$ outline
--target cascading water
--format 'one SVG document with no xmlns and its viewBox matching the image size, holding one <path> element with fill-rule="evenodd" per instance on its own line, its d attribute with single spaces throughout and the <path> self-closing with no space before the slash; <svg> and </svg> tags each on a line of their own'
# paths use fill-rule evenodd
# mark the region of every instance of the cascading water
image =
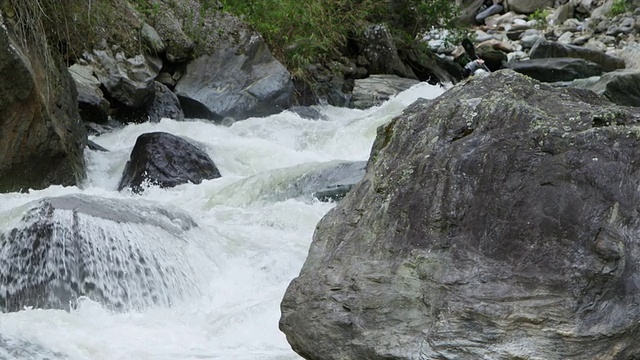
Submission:
<svg viewBox="0 0 640 360">
<path fill-rule="evenodd" d="M 201 121 L 174 122 L 166 119 L 157 124 L 132 125 L 92 139 L 111 151 L 107 153 L 87 151 L 89 177 L 83 188 L 53 186 L 44 190 L 0 195 L 0 293 L 13 294 L 16 300 L 0 306 L 13 312 L 0 313 L 0 359 L 299 359 L 278 329 L 279 303 L 289 282 L 298 274 L 306 255 L 316 223 L 334 204 L 313 200 L 310 192 L 318 178 L 314 174 L 336 166 L 361 168 L 361 164 L 336 161 L 366 161 L 378 127 L 387 122 L 418 97 L 434 98 L 444 91 L 440 88 L 421 83 L 382 105 L 365 111 L 328 107 L 319 108 L 327 120 L 306 120 L 290 112 L 238 122 L 228 128 Z M 120 176 L 138 135 L 153 131 L 164 131 L 190 139 L 207 151 L 222 173 L 222 178 L 166 189 L 148 187 L 142 195 L 116 191 Z M 41 303 L 64 302 L 55 306 L 66 310 L 40 309 L 22 306 L 20 288 L 14 280 L 20 278 L 49 280 L 38 288 L 45 294 Z M 66 298 L 67 286 L 83 289 L 86 297 Z M 41 235 L 28 232 L 37 225 L 51 241 L 34 243 Z M 38 250 L 37 258 L 20 256 Z"/>
</svg>

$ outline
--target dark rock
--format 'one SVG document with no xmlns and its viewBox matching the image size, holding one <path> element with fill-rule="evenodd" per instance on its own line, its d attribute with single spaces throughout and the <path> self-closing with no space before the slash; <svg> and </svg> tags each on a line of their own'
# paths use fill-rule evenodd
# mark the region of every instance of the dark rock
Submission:
<svg viewBox="0 0 640 360">
<path fill-rule="evenodd" d="M 508 59 L 506 53 L 500 50 L 496 49 L 489 45 L 484 46 L 479 46 L 477 49 L 477 53 L 479 57 L 485 61 L 485 65 L 492 71 L 496 71 L 503 68 Z"/>
<path fill-rule="evenodd" d="M 571 58 L 549 58 L 545 59 L 532 59 L 508 63 L 507 66 L 515 71 L 533 78 L 540 81 L 547 82 L 568 81 L 600 75 L 603 72 L 601 66 L 595 63 L 587 61 L 583 59 Z"/>
<path fill-rule="evenodd" d="M 426 51 L 419 48 L 410 48 L 400 51 L 399 53 L 403 62 L 410 68 L 420 81 L 425 81 L 433 85 L 440 83 L 455 83 L 463 78 L 462 73 L 462 67 L 454 61 L 446 58 L 442 58 L 436 55 L 431 51 Z"/>
<path fill-rule="evenodd" d="M 6 192 L 45 188 L 53 184 L 66 185 L 76 185 L 84 179 L 85 167 L 83 154 L 86 143 L 86 133 L 78 112 L 76 88 L 68 71 L 57 60 L 55 52 L 45 55 L 47 49 L 32 49 L 23 47 L 26 39 L 19 40 L 14 37 L 9 25 L 3 23 L 0 27 L 0 192 Z"/>
<path fill-rule="evenodd" d="M 68 195 L 59 197 L 41 199 L 26 205 L 24 215 L 10 232 L 0 235 L 0 311 L 20 311 L 26 306 L 37 308 L 70 309 L 80 296 L 86 296 L 112 309 L 136 309 L 155 304 L 167 306 L 187 295 L 197 293 L 189 267 L 184 265 L 185 257 L 181 252 L 179 244 L 184 242 L 185 232 L 198 225 L 185 213 L 140 200 L 111 199 L 79 195 Z"/>
<path fill-rule="evenodd" d="M 104 123 L 108 122 L 110 104 L 105 98 L 103 93 L 100 89 L 100 81 L 94 76 L 94 68 L 89 65 L 75 64 L 68 69 L 75 83 L 78 93 L 78 98 L 77 98 L 80 117 L 86 122 L 100 123 Z"/>
<path fill-rule="evenodd" d="M 184 120 L 184 115 L 178 97 L 166 86 L 161 83 L 156 81 L 153 99 L 147 108 L 147 113 L 150 122 L 158 122 L 163 118 L 168 118 L 179 121 Z"/>
<path fill-rule="evenodd" d="M 350 94 L 354 86 L 353 79 L 345 79 L 344 74 L 340 73 L 334 73 L 323 65 L 319 64 L 308 68 L 309 76 L 312 80 L 308 82 L 306 78 L 295 80 L 295 101 L 299 106 L 326 105 L 331 105 L 339 107 L 343 107 L 348 105 L 350 100 Z M 357 69 L 363 68 L 356 68 L 356 77 L 360 77 Z"/>
<path fill-rule="evenodd" d="M 153 133 L 146 133 L 139 136 L 133 149 L 130 158 L 125 167 L 118 189 L 130 188 L 135 192 L 143 192 L 142 185 L 146 183 L 154 184 L 164 188 L 171 187 L 190 182 L 197 185 L 206 179 L 212 179 L 220 177 L 220 172 L 207 154 L 198 147 L 183 139 L 168 133 L 160 132 Z"/>
<path fill-rule="evenodd" d="M 284 66 L 273 57 L 262 37 L 250 28 L 240 28 L 235 42 L 224 44 L 212 53 L 201 56 L 189 63 L 185 73 L 175 86 L 175 91 L 181 101 L 182 107 L 186 117 L 192 118 L 197 117 L 219 121 L 228 116 L 240 120 L 255 116 L 266 116 L 282 111 L 289 107 L 294 88 L 291 76 Z"/>
<path fill-rule="evenodd" d="M 391 74 L 406 78 L 417 79 L 417 77 L 410 68 L 403 63 L 400 57 L 392 36 L 386 26 L 380 24 L 368 25 L 364 30 L 361 38 L 356 40 L 358 50 L 366 59 L 369 64 L 368 69 L 370 74 Z"/>
<path fill-rule="evenodd" d="M 553 7 L 555 1 L 551 0 L 509 0 L 508 3 L 509 10 L 521 14 L 529 14 L 533 13 L 537 10 L 546 9 L 544 8 Z"/>
<path fill-rule="evenodd" d="M 530 51 L 530 59 L 553 58 L 577 58 L 586 60 L 601 65 L 603 71 L 607 72 L 625 68 L 625 63 L 623 59 L 604 53 L 604 52 L 574 45 L 565 44 L 541 40 L 532 47 Z"/>
<path fill-rule="evenodd" d="M 306 119 L 317 120 L 327 120 L 327 118 L 321 111 L 316 108 L 312 106 L 291 106 L 288 110 L 295 113 L 301 117 Z"/>
<path fill-rule="evenodd" d="M 291 282 L 282 301 L 280 327 L 295 351 L 306 359 L 379 359 L 392 360 L 427 359 L 632 359 L 640 356 L 637 334 L 640 315 L 640 252 L 638 205 L 640 196 L 640 140 L 635 129 L 640 122 L 640 109 L 618 107 L 589 91 L 570 88 L 556 89 L 506 69 L 460 84 L 434 100 L 416 102 L 386 127 L 376 141 L 379 149 L 368 165 L 366 176 L 318 223 L 308 256 L 299 276 Z M 602 111 L 613 114 L 612 126 L 602 126 Z"/>
<path fill-rule="evenodd" d="M 105 152 L 109 152 L 109 150 L 105 148 L 91 140 L 88 140 L 88 144 L 87 144 L 89 149 L 95 151 Z"/>
<path fill-rule="evenodd" d="M 194 42 L 185 32 L 182 25 L 183 19 L 174 12 L 173 4 L 169 5 L 169 3 L 164 1 L 158 1 L 153 4 L 158 7 L 157 11 L 150 13 L 148 17 L 153 28 L 159 36 L 162 42 L 158 44 L 154 36 L 154 43 L 157 43 L 153 48 L 160 47 L 160 45 L 166 45 L 164 49 L 165 56 L 168 61 L 172 63 L 178 63 L 187 61 L 193 54 L 195 46 Z"/>
<path fill-rule="evenodd" d="M 401 78 L 395 75 L 372 75 L 365 79 L 356 80 L 349 105 L 351 108 L 364 109 L 371 107 L 380 105 L 399 93 L 410 88 L 410 87 L 419 83 L 419 81 L 412 79 Z"/>
<path fill-rule="evenodd" d="M 619 105 L 640 107 L 640 70 L 619 70 L 603 74 L 597 81 L 586 81 L 572 85 L 579 87 L 588 89 L 605 96 L 611 101 Z"/>
</svg>

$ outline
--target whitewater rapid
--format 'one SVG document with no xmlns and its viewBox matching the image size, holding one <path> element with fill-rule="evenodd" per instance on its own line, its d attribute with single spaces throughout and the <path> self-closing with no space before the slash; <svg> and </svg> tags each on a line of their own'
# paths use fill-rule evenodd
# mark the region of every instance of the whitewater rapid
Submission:
<svg viewBox="0 0 640 360">
<path fill-rule="evenodd" d="M 12 313 L 0 313 L 0 359 L 135 359 L 172 360 L 201 359 L 272 360 L 299 359 L 278 329 L 279 304 L 288 284 L 298 273 L 305 259 L 316 223 L 335 205 L 300 197 L 280 197 L 266 196 L 287 181 L 287 177 L 333 160 L 367 160 L 378 126 L 389 121 L 419 97 L 433 98 L 444 92 L 442 88 L 421 83 L 379 106 L 364 111 L 326 106 L 317 108 L 325 116 L 325 120 L 308 120 L 288 111 L 264 118 L 253 118 L 225 127 L 198 120 L 179 122 L 166 119 L 158 123 L 132 125 L 91 139 L 111 152 L 106 153 L 87 151 L 88 178 L 81 188 L 55 186 L 27 193 L 0 194 L 0 231 L 7 232 L 26 204 L 42 198 L 73 194 L 116 199 L 142 199 L 186 212 L 198 224 L 176 265 L 192 269 L 198 289 L 197 294 L 170 305 L 123 312 L 113 312 L 93 301 L 80 298 L 72 311 L 28 309 Z M 223 177 L 196 185 L 188 184 L 169 189 L 149 188 L 141 195 L 116 190 L 123 169 L 138 135 L 153 131 L 163 131 L 192 140 L 201 146 L 218 166 Z"/>
</svg>

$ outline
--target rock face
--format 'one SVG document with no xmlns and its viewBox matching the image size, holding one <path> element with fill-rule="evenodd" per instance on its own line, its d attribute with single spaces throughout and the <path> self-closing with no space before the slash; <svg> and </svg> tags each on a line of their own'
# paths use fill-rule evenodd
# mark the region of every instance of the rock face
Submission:
<svg viewBox="0 0 640 360">
<path fill-rule="evenodd" d="M 69 309 L 79 296 L 86 296 L 113 309 L 141 308 L 152 304 L 167 305 L 189 294 L 197 294 L 190 269 L 184 265 L 188 263 L 181 253 L 181 246 L 184 242 L 184 233 L 198 225 L 186 214 L 140 200 L 130 201 L 75 195 L 67 195 L 59 197 L 41 199 L 26 205 L 25 215 L 16 221 L 15 227 L 9 232 L 0 236 L 0 311 L 20 311 L 26 306 L 42 308 Z"/>
<path fill-rule="evenodd" d="M 0 18 L 0 192 L 24 190 L 31 188 L 44 188 L 53 184 L 74 185 L 84 178 L 84 166 L 83 151 L 86 144 L 86 134 L 79 117 L 76 101 L 77 94 L 69 73 L 53 59 L 47 62 L 37 58 L 40 52 L 32 49 L 24 49 Z M 38 49 L 44 53 L 48 49 Z"/>
<path fill-rule="evenodd" d="M 369 64 L 368 69 L 371 74 L 392 74 L 407 78 L 417 79 L 413 71 L 404 64 L 400 58 L 394 41 L 390 32 L 385 25 L 375 24 L 367 27 L 363 32 L 362 38 L 357 45 L 360 52 L 367 60 Z"/>
<path fill-rule="evenodd" d="M 236 39 L 225 43 L 221 42 L 220 46 L 190 62 L 183 77 L 177 83 L 175 91 L 181 101 L 185 116 L 205 118 L 220 121 L 227 116 L 239 120 L 253 116 L 266 116 L 282 111 L 289 107 L 294 88 L 291 76 L 284 66 L 274 58 L 261 36 L 252 30 L 239 25 L 236 29 L 238 34 Z M 236 21 L 222 17 L 219 21 Z"/>
<path fill-rule="evenodd" d="M 220 172 L 207 154 L 196 146 L 181 138 L 168 133 L 160 132 L 143 134 L 139 136 L 133 149 L 130 158 L 125 167 L 118 189 L 130 188 L 135 192 L 141 192 L 143 183 L 157 184 L 162 187 L 171 187 L 189 182 L 198 184 L 207 179 L 212 179 L 220 177 Z"/>
<path fill-rule="evenodd" d="M 640 141 L 636 127 L 640 120 L 640 110 L 617 106 L 589 91 L 570 88 L 556 89 L 506 69 L 460 84 L 433 101 L 420 100 L 379 131 L 364 179 L 318 224 L 308 257 L 298 277 L 292 281 L 282 301 L 280 327 L 295 351 L 309 360 L 363 359 L 378 360 L 439 359 L 632 359 L 640 356 L 637 334 L 640 317 L 640 250 L 638 210 L 640 199 Z"/>
</svg>

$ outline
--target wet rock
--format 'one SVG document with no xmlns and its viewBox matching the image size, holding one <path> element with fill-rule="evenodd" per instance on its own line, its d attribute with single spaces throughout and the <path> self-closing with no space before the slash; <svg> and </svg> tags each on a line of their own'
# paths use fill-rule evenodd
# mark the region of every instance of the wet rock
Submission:
<svg viewBox="0 0 640 360">
<path fill-rule="evenodd" d="M 534 59 L 512 62 L 506 65 L 511 69 L 517 72 L 531 77 L 537 80 L 545 82 L 570 81 L 599 75 L 603 72 L 601 66 L 595 63 L 587 61 L 583 59 L 569 58 L 549 58 L 547 59 Z"/>
<path fill-rule="evenodd" d="M 156 81 L 154 85 L 154 92 L 153 99 L 147 108 L 147 115 L 150 122 L 158 122 L 163 118 L 169 118 L 174 120 L 181 121 L 185 119 L 178 97 L 166 86 Z"/>
<path fill-rule="evenodd" d="M 144 133 L 139 136 L 133 149 L 130 158 L 125 167 L 117 190 L 128 188 L 135 192 L 142 192 L 144 183 L 156 185 L 165 188 L 187 183 L 199 184 L 206 179 L 214 179 L 221 176 L 219 171 L 208 155 L 198 147 L 183 139 L 168 133 L 160 132 Z"/>
<path fill-rule="evenodd" d="M 530 55 L 531 59 L 554 58 L 579 58 L 602 65 L 602 70 L 606 72 L 624 68 L 625 66 L 624 60 L 614 56 L 606 54 L 600 51 L 595 51 L 585 47 L 581 47 L 567 44 L 562 44 L 557 42 L 541 41 L 531 48 Z"/>
<path fill-rule="evenodd" d="M 197 292 L 192 272 L 183 252 L 184 233 L 198 225 L 185 213 L 141 200 L 111 199 L 81 195 L 67 195 L 59 197 L 46 198 L 26 204 L 20 218 L 7 220 L 14 221 L 13 229 L 0 235 L 0 311 L 20 311 L 25 307 L 71 310 L 79 296 L 85 296 L 113 310 L 139 309 L 153 305 L 167 306 Z"/>
<path fill-rule="evenodd" d="M 33 49 L 22 47 L 29 40 L 16 38 L 9 25 L 0 21 L 0 192 L 10 192 L 24 190 L 45 188 L 51 185 L 76 185 L 84 179 L 85 169 L 83 153 L 86 146 L 86 133 L 79 115 L 76 101 L 78 94 L 68 70 L 56 61 L 57 54 L 49 54 L 47 59 L 39 55 L 49 50 L 43 49 Z"/>
<path fill-rule="evenodd" d="M 590 91 L 568 88 L 558 89 L 506 70 L 469 80 L 432 101 L 418 101 L 381 131 L 365 176 L 317 226 L 309 254 L 298 277 L 292 281 L 282 300 L 280 325 L 293 349 L 305 359 L 384 359 L 388 360 L 435 359 L 631 359 L 640 356 L 637 332 L 640 315 L 640 241 L 633 235 L 640 230 L 637 212 L 640 189 L 640 147 L 635 128 L 640 121 L 640 110 L 614 105 Z"/>
<path fill-rule="evenodd" d="M 365 109 L 373 106 L 377 106 L 388 100 L 392 97 L 418 83 L 419 81 L 411 79 L 402 78 L 394 75 L 372 75 L 365 79 L 356 80 L 349 106 L 353 108 L 361 109 Z"/>
</svg>

